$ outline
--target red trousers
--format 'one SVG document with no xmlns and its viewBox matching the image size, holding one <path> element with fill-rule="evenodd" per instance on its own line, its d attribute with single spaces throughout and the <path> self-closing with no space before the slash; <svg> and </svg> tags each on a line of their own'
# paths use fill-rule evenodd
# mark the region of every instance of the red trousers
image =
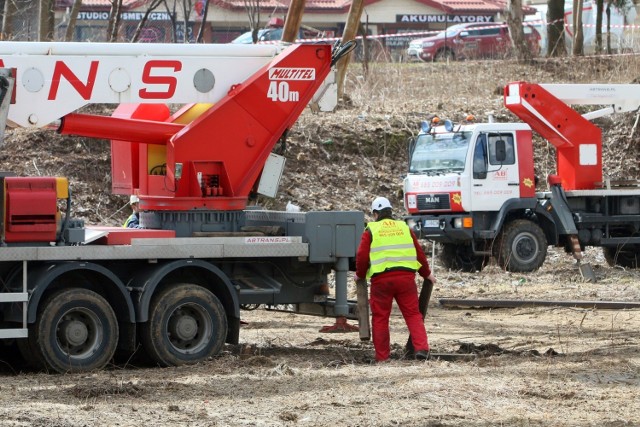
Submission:
<svg viewBox="0 0 640 427">
<path fill-rule="evenodd" d="M 415 351 L 423 350 L 428 351 L 429 347 L 428 340 L 423 318 L 419 310 L 418 293 L 415 281 L 415 273 L 396 271 L 379 274 L 371 280 L 370 297 L 370 305 L 372 316 L 372 335 L 376 360 L 381 361 L 388 360 L 390 353 L 390 344 L 389 321 L 394 297 L 409 330 Z"/>
</svg>

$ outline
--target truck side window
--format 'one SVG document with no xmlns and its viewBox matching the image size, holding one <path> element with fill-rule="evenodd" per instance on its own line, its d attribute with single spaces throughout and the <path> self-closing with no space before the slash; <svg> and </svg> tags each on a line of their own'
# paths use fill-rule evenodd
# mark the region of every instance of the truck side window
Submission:
<svg viewBox="0 0 640 427">
<path fill-rule="evenodd" d="M 487 163 L 486 140 L 486 135 L 480 135 L 477 140 L 474 150 L 473 165 L 473 179 L 486 179 L 487 175 Z"/>
<path fill-rule="evenodd" d="M 514 140 L 513 135 L 509 134 L 488 134 L 488 140 L 489 162 L 492 165 L 511 165 L 515 164 L 515 155 Z M 496 142 L 501 139 L 504 143 L 505 151 L 506 156 L 504 161 L 500 162 L 496 156 Z"/>
</svg>

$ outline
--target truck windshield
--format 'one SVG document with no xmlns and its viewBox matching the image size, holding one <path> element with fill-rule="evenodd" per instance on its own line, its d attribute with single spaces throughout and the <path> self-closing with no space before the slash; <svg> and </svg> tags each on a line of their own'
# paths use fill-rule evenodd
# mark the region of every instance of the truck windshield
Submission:
<svg viewBox="0 0 640 427">
<path fill-rule="evenodd" d="M 434 173 L 463 172 L 465 165 L 465 161 L 472 132 L 456 132 L 458 133 L 434 134 L 423 134 L 418 136 L 415 147 L 411 156 L 409 168 L 409 173 Z"/>
</svg>

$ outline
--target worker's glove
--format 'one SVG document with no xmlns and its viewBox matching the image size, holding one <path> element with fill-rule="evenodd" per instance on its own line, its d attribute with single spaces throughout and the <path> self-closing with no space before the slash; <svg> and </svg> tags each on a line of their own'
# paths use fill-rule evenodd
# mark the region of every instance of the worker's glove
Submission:
<svg viewBox="0 0 640 427">
<path fill-rule="evenodd" d="M 356 278 L 356 280 L 355 281 L 357 286 L 362 286 L 366 287 L 367 286 L 367 282 L 366 278 Z"/>
</svg>

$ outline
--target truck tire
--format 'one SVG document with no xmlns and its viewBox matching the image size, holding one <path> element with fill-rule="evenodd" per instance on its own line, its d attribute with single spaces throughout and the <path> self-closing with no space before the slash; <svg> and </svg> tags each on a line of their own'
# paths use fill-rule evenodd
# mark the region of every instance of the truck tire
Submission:
<svg viewBox="0 0 640 427">
<path fill-rule="evenodd" d="M 447 269 L 468 272 L 472 272 L 481 271 L 486 264 L 487 258 L 483 256 L 477 256 L 473 254 L 471 246 L 467 245 L 461 245 L 444 243 L 440 245 L 438 258 L 442 265 Z"/>
<path fill-rule="evenodd" d="M 519 219 L 506 224 L 500 234 L 494 247 L 494 253 L 500 266 L 507 271 L 514 272 L 530 272 L 539 269 L 542 265 L 546 257 L 547 249 L 548 244 L 544 233 L 540 226 L 533 222 L 528 220 Z"/>
<path fill-rule="evenodd" d="M 27 346 L 37 353 L 36 360 L 42 360 L 45 367 L 60 373 L 93 371 L 103 368 L 112 358 L 117 347 L 119 332 L 116 315 L 107 301 L 97 293 L 86 289 L 75 288 L 58 291 L 46 299 L 40 306 L 37 321 L 29 331 L 31 335 Z"/>
<path fill-rule="evenodd" d="M 619 267 L 636 269 L 640 267 L 640 252 L 639 254 L 640 245 L 626 245 L 621 248 L 617 247 L 603 247 L 603 253 L 606 261 L 609 266 L 619 266 Z"/>
<path fill-rule="evenodd" d="M 141 326 L 141 337 L 143 346 L 150 357 L 161 366 L 175 366 L 203 361 L 219 353 L 223 348 L 227 335 L 228 325 L 225 311 L 219 300 L 212 292 L 198 285 L 184 283 L 173 285 L 164 289 L 152 298 L 148 321 Z"/>
</svg>

